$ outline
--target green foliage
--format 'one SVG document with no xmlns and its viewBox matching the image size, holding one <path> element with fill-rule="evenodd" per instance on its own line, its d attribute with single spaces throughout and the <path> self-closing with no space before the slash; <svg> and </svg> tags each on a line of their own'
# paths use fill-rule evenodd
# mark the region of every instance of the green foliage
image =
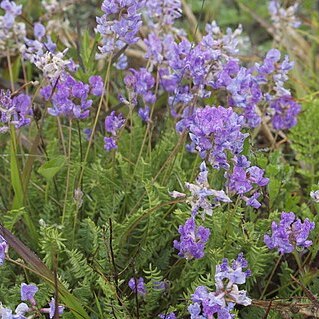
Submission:
<svg viewBox="0 0 319 319">
<path fill-rule="evenodd" d="M 41 175 L 48 181 L 51 181 L 56 174 L 62 169 L 65 164 L 65 159 L 63 156 L 59 156 L 55 158 L 50 160 L 39 167 L 38 172 Z"/>
<path fill-rule="evenodd" d="M 319 163 L 319 129 L 318 125 L 319 117 L 318 111 L 319 103 L 319 99 L 314 98 L 310 98 L 307 102 L 303 104 L 303 111 L 299 118 L 299 122 L 297 126 L 293 128 L 290 134 L 291 144 L 292 149 L 295 151 L 296 157 L 296 161 L 298 161 L 298 165 L 297 172 L 303 176 L 308 181 L 308 185 L 312 185 L 318 181 Z"/>
</svg>

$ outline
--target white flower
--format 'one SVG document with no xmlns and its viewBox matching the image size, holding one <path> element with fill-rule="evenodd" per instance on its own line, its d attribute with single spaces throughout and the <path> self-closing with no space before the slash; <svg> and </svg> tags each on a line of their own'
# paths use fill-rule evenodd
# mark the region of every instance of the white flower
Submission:
<svg viewBox="0 0 319 319">
<path fill-rule="evenodd" d="M 319 190 L 315 190 L 317 191 L 311 191 L 310 193 L 310 197 L 317 203 L 319 203 Z"/>
</svg>

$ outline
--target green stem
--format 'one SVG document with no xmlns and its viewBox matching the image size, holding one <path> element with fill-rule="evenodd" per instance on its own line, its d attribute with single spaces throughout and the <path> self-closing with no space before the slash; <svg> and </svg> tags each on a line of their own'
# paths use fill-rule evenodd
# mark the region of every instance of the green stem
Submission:
<svg viewBox="0 0 319 319">
<path fill-rule="evenodd" d="M 66 212 L 67 201 L 69 190 L 70 179 L 71 161 L 71 155 L 72 137 L 72 120 L 69 121 L 68 136 L 68 166 L 67 170 L 66 187 L 64 201 L 62 217 L 62 224 L 64 224 Z"/>
<path fill-rule="evenodd" d="M 302 274 L 302 260 L 301 262 L 300 254 L 294 249 L 293 253 L 292 253 L 297 263 L 298 267 L 299 273 Z"/>
</svg>

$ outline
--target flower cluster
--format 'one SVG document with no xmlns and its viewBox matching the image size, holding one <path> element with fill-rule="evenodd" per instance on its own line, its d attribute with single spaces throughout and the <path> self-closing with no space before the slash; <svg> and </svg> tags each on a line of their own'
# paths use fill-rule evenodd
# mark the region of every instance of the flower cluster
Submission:
<svg viewBox="0 0 319 319">
<path fill-rule="evenodd" d="M 15 310 L 15 314 L 12 314 L 12 310 L 4 307 L 0 307 L 0 314 L 1 318 L 6 319 L 27 319 L 27 314 L 33 317 L 34 313 L 38 313 L 37 304 L 35 299 L 35 295 L 38 291 L 38 287 L 33 284 L 29 284 L 21 283 L 21 301 L 25 301 L 30 302 L 31 306 L 29 308 L 28 304 L 23 302 L 19 304 Z M 41 308 L 39 311 L 42 313 L 48 313 L 50 319 L 54 318 L 55 310 L 55 301 L 53 297 L 49 304 L 49 308 Z M 60 305 L 58 307 L 58 314 L 61 315 L 64 310 L 64 306 Z"/>
<path fill-rule="evenodd" d="M 72 8 L 74 4 L 78 0 L 42 0 L 41 5 L 43 9 L 41 17 L 41 21 L 46 21 L 46 32 L 47 36 L 53 34 L 57 35 L 59 40 L 63 45 L 67 47 L 71 47 L 71 40 L 67 33 L 72 32 L 72 27 L 68 17 L 67 11 Z"/>
<path fill-rule="evenodd" d="M 178 232 L 180 233 L 180 241 L 174 240 L 173 244 L 175 249 L 179 250 L 179 256 L 188 259 L 196 258 L 197 259 L 204 257 L 204 251 L 205 245 L 209 238 L 210 234 L 210 230 L 202 226 L 197 226 L 195 219 L 191 217 L 186 221 L 184 225 L 179 226 Z"/>
<path fill-rule="evenodd" d="M 169 96 L 168 101 L 173 115 L 177 116 L 176 109 L 180 106 L 193 106 L 198 98 L 205 98 L 211 95 L 211 83 L 214 78 L 216 73 L 222 68 L 223 63 L 229 59 L 229 55 L 237 53 L 236 47 L 238 42 L 236 39 L 241 32 L 241 28 L 234 31 L 228 30 L 227 34 L 223 34 L 216 24 L 217 23 L 213 23 L 206 28 L 207 33 L 197 45 L 189 41 L 183 32 L 174 32 L 170 29 L 163 34 L 158 30 L 151 32 L 145 40 L 147 51 L 145 56 L 150 62 L 150 71 L 155 67 L 158 69 L 160 89 L 168 92 Z M 175 6 L 174 12 L 179 12 L 178 6 Z"/>
<path fill-rule="evenodd" d="M 31 102 L 31 97 L 25 94 L 20 94 L 12 97 L 10 90 L 6 90 L 0 89 L 0 122 L 2 125 L 0 128 L 0 133 L 6 133 L 9 129 L 10 125 L 14 125 L 17 129 L 18 128 L 29 125 L 31 121 L 30 116 L 32 115 Z"/>
<path fill-rule="evenodd" d="M 288 72 L 294 67 L 294 63 L 289 60 L 287 55 L 280 64 L 281 52 L 276 49 L 270 49 L 266 56 L 262 64 L 256 63 L 255 68 L 257 72 L 256 79 L 261 86 L 267 84 L 275 94 L 266 93 L 264 96 L 268 106 L 266 109 L 266 113 L 271 117 L 273 128 L 276 130 L 289 129 L 297 124 L 297 116 L 301 109 L 300 105 L 294 101 L 289 90 L 284 87 L 285 82 L 288 80 Z"/>
<path fill-rule="evenodd" d="M 307 217 L 302 224 L 301 219 L 296 219 L 295 213 L 291 212 L 282 212 L 280 223 L 272 222 L 272 233 L 270 237 L 267 233 L 264 237 L 264 241 L 268 248 L 271 249 L 277 248 L 280 253 L 290 253 L 294 251 L 297 247 L 301 247 L 306 248 L 312 245 L 312 241 L 308 239 L 309 233 L 315 228 L 315 223 L 310 221 Z"/>
<path fill-rule="evenodd" d="M 115 1 L 104 0 L 102 4 L 101 8 L 104 13 L 101 17 L 96 17 L 97 25 L 96 32 L 102 35 L 102 46 L 98 47 L 101 53 L 96 56 L 100 58 L 119 51 L 125 47 L 125 45 L 137 42 L 138 38 L 137 34 L 142 24 L 141 14 L 138 10 L 144 5 L 144 1 L 130 0 L 113 0 Z"/>
<path fill-rule="evenodd" d="M 137 105 L 137 98 L 140 97 L 142 98 L 145 106 L 145 108 L 139 108 L 138 113 L 142 120 L 146 122 L 149 120 L 149 112 L 150 108 L 149 106 L 156 102 L 156 98 L 154 94 L 153 95 L 152 88 L 154 87 L 155 81 L 153 77 L 150 72 L 149 72 L 144 68 L 142 68 L 138 71 L 132 69 L 128 70 L 131 71 L 125 76 L 124 81 L 128 90 L 129 94 L 129 103 L 135 106 Z"/>
<path fill-rule="evenodd" d="M 262 111 L 270 116 L 275 130 L 284 129 L 289 129 L 296 124 L 296 118 L 300 110 L 300 106 L 292 99 L 290 91 L 284 87 L 285 83 L 288 79 L 288 73 L 293 67 L 294 63 L 289 60 L 287 55 L 280 64 L 281 53 L 276 49 L 270 49 L 262 63 L 257 63 L 251 68 L 241 67 L 237 60 L 231 59 L 226 63 L 222 67 L 211 84 L 214 89 L 223 89 L 227 91 L 229 95 L 229 102 L 230 106 L 240 108 L 245 119 L 245 122 L 248 127 L 257 127 L 261 122 L 261 114 L 260 105 L 264 105 Z M 269 92 L 275 92 L 271 95 Z"/>
<path fill-rule="evenodd" d="M 213 212 L 213 208 L 221 204 L 219 202 L 232 202 L 223 190 L 215 190 L 210 188 L 208 180 L 208 172 L 205 161 L 200 164 L 200 171 L 196 179 L 194 184 L 186 182 L 186 188 L 190 191 L 191 195 L 187 197 L 187 203 L 189 203 L 191 207 L 191 212 L 192 216 L 185 223 L 179 227 L 180 241 L 174 240 L 173 245 L 179 252 L 179 256 L 188 259 L 194 258 L 198 259 L 203 257 L 205 245 L 209 238 L 210 234 L 210 230 L 202 226 L 196 226 L 196 215 L 200 212 L 204 220 L 206 214 L 211 216 Z M 186 194 L 174 191 L 169 193 L 173 198 L 186 197 Z M 213 200 L 208 198 L 213 197 Z"/>
<path fill-rule="evenodd" d="M 145 15 L 146 21 L 148 25 L 156 29 L 162 28 L 164 26 L 169 26 L 174 24 L 175 20 L 181 17 L 181 0 L 146 0 L 145 5 Z"/>
<path fill-rule="evenodd" d="M 4 10 L 5 10 L 5 14 L 3 17 L 4 22 L 4 26 L 7 28 L 12 28 L 15 22 L 15 18 L 20 15 L 22 14 L 22 5 L 16 5 L 15 1 L 3 0 L 0 7 Z"/>
<path fill-rule="evenodd" d="M 49 114 L 56 116 L 63 116 L 73 120 L 73 118 L 80 119 L 88 118 L 90 112 L 90 108 L 92 104 L 92 99 L 89 99 L 89 94 L 95 95 L 99 95 L 102 93 L 101 84 L 103 88 L 103 83 L 101 78 L 93 75 L 89 80 L 91 86 L 75 79 L 70 75 L 64 72 L 60 77 L 55 80 L 49 85 L 43 88 L 40 93 L 47 102 L 50 98 L 53 107 L 48 109 Z"/>
<path fill-rule="evenodd" d="M 95 96 L 99 96 L 103 95 L 104 89 L 104 85 L 103 80 L 100 76 L 96 75 L 94 75 L 89 78 L 90 90 L 91 90 L 90 93 Z"/>
<path fill-rule="evenodd" d="M 17 5 L 14 1 L 2 0 L 0 5 L 1 9 L 3 9 L 5 13 L 3 16 L 0 16 L 0 56 L 5 56 L 9 51 L 9 54 L 14 54 L 24 42 L 24 38 L 26 34 L 26 28 L 24 23 L 20 22 L 15 22 L 16 18 L 22 14 L 22 5 Z"/>
<path fill-rule="evenodd" d="M 282 97 L 280 96 L 290 95 L 290 91 L 283 86 L 288 79 L 288 72 L 294 68 L 294 62 L 290 61 L 288 56 L 286 55 L 280 64 L 281 55 L 280 51 L 276 49 L 270 49 L 267 53 L 264 60 L 260 63 L 255 64 L 254 68 L 257 73 L 256 75 L 256 79 L 259 85 L 263 85 L 267 84 L 271 87 L 271 91 L 275 92 L 274 97 L 267 92 L 265 95 L 267 101 L 270 101 L 276 97 Z"/>
<path fill-rule="evenodd" d="M 274 100 L 270 104 L 270 108 L 272 109 L 274 114 L 272 118 L 272 124 L 274 129 L 278 130 L 289 129 L 297 124 L 297 116 L 301 110 L 301 106 L 293 100 L 290 95 L 285 95 L 287 96 L 282 96 Z"/>
<path fill-rule="evenodd" d="M 229 95 L 229 106 L 241 108 L 245 119 L 246 125 L 250 127 L 255 127 L 259 125 L 261 121 L 260 115 L 258 113 L 258 103 L 260 103 L 262 99 L 262 91 L 256 79 L 252 73 L 252 69 L 248 69 L 239 65 L 238 61 L 232 59 L 223 65 L 222 70 L 217 75 L 212 85 L 214 89 L 225 89 Z"/>
<path fill-rule="evenodd" d="M 235 157 L 235 164 L 231 173 L 228 172 L 224 174 L 228 180 L 228 187 L 229 191 L 239 195 L 246 201 L 246 204 L 255 208 L 259 208 L 261 205 L 257 200 L 261 193 L 255 191 L 254 187 L 261 187 L 265 186 L 269 183 L 269 179 L 263 176 L 265 172 L 260 168 L 256 166 L 250 166 L 250 163 L 244 155 L 240 155 Z M 252 196 L 250 197 L 246 197 L 249 192 Z"/>
<path fill-rule="evenodd" d="M 219 205 L 219 202 L 231 202 L 230 198 L 227 196 L 223 190 L 215 190 L 210 188 L 208 181 L 208 172 L 205 161 L 200 164 L 200 172 L 197 177 L 194 184 L 186 182 L 185 184 L 187 189 L 191 192 L 191 196 L 187 197 L 187 202 L 191 205 L 193 218 L 197 215 L 198 212 L 202 210 L 202 217 L 204 218 L 206 214 L 212 216 L 213 208 Z M 185 197 L 186 194 L 174 191 L 169 194 L 174 198 L 181 197 Z M 214 198 L 213 202 L 207 198 L 211 196 L 215 197 Z"/>
<path fill-rule="evenodd" d="M 104 146 L 105 150 L 109 151 L 117 148 L 116 139 L 118 132 L 124 125 L 125 123 L 125 119 L 122 115 L 122 114 L 117 115 L 116 116 L 115 111 L 112 111 L 110 115 L 108 115 L 105 119 L 105 130 L 106 132 L 111 134 L 111 136 L 104 137 L 104 141 L 105 145 Z"/>
<path fill-rule="evenodd" d="M 247 306 L 251 304 L 251 300 L 247 295 L 246 290 L 238 290 L 238 285 L 246 283 L 246 278 L 251 275 L 249 270 L 243 271 L 243 269 L 249 266 L 242 253 L 229 265 L 228 259 L 224 259 L 222 263 L 216 266 L 215 281 L 216 291 L 212 292 L 208 291 L 207 287 L 203 286 L 197 287 L 191 298 L 193 303 L 188 307 L 189 312 L 191 315 L 191 319 L 197 319 L 212 318 L 216 315 L 221 319 L 229 319 L 233 318 L 231 311 L 236 304 Z"/>
<path fill-rule="evenodd" d="M 295 3 L 287 8 L 285 8 L 281 5 L 280 0 L 271 0 L 268 7 L 272 22 L 275 29 L 276 30 L 284 31 L 287 27 L 298 28 L 301 24 L 300 20 L 296 17 L 296 13 L 298 9 L 298 3 Z"/>
<path fill-rule="evenodd" d="M 65 56 L 68 50 L 67 48 L 62 52 L 56 50 L 57 47 L 49 35 L 46 35 L 47 31 L 45 26 L 39 22 L 34 23 L 34 35 L 35 39 L 30 39 L 25 36 L 24 43 L 20 48 L 20 51 L 24 59 L 31 62 L 39 69 L 43 72 L 43 76 L 51 81 L 55 80 L 63 73 L 67 71 L 74 72 L 78 66 L 74 63 L 72 59 L 66 59 Z M 46 36 L 46 41 L 43 40 Z"/>
<path fill-rule="evenodd" d="M 215 107 L 206 106 L 205 108 L 196 108 L 193 112 L 190 107 L 184 112 L 183 119 L 177 123 L 177 130 L 181 132 L 186 129 L 189 130 L 189 135 L 192 142 L 188 147 L 190 151 L 197 151 L 202 158 L 207 160 L 215 169 L 223 168 L 228 169 L 230 165 L 229 165 L 226 151 L 229 151 L 233 156 L 240 153 L 242 151 L 244 141 L 248 134 L 242 133 L 241 130 L 243 122 L 243 117 L 234 112 L 231 108 L 225 108 L 221 106 Z"/>
</svg>

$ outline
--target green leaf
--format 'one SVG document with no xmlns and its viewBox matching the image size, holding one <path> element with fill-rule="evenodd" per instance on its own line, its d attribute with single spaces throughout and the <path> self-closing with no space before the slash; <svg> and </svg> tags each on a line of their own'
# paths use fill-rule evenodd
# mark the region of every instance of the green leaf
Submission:
<svg viewBox="0 0 319 319">
<path fill-rule="evenodd" d="M 71 310 L 75 318 L 80 319 L 90 319 L 89 315 L 88 315 L 78 299 L 71 294 L 63 285 L 62 283 L 57 280 L 56 282 L 53 274 L 49 268 L 40 260 L 40 258 L 21 241 L 8 230 L 0 224 L 0 235 L 3 236 L 11 248 L 15 250 L 18 255 L 29 265 L 29 270 L 33 272 L 44 280 L 55 290 L 55 282 L 57 283 L 57 287 L 59 291 L 60 298 L 67 308 Z"/>
<path fill-rule="evenodd" d="M 15 194 L 13 202 L 13 209 L 18 209 L 22 207 L 23 207 L 24 196 L 23 195 L 23 189 L 19 172 L 18 163 L 16 156 L 17 152 L 17 148 L 15 131 L 13 127 L 10 128 L 11 136 L 10 158 L 11 180 L 13 189 Z"/>
<path fill-rule="evenodd" d="M 6 212 L 3 217 L 3 222 L 5 227 L 11 231 L 20 218 L 24 216 L 26 213 L 25 209 L 22 207 L 23 208 L 11 210 Z"/>
<path fill-rule="evenodd" d="M 43 177 L 47 179 L 47 181 L 51 181 L 56 174 L 62 169 L 65 164 L 66 160 L 64 156 L 61 155 L 45 163 L 38 169 L 38 173 L 42 175 Z"/>
</svg>

